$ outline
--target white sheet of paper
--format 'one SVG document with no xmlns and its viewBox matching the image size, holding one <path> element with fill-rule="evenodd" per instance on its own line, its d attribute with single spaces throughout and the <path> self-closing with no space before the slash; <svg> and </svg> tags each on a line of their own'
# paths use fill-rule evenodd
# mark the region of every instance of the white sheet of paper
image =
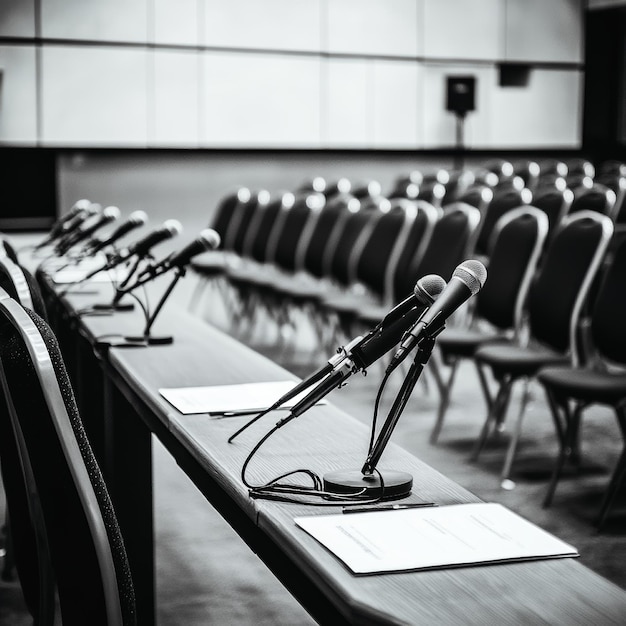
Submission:
<svg viewBox="0 0 626 626">
<path fill-rule="evenodd" d="M 301 517 L 295 518 L 296 524 L 310 534 L 348 566 L 353 573 L 362 574 L 450 567 L 483 563 L 574 556 L 578 556 L 576 549 L 497 503 L 472 503 L 428 508 L 405 509 L 348 514 Z"/>
<path fill-rule="evenodd" d="M 259 412 L 275 403 L 279 398 L 296 385 L 298 381 L 271 381 L 273 382 L 250 383 L 197 387 L 173 388 L 165 388 L 159 389 L 159 393 L 178 410 L 184 414 L 206 413 L 215 414 L 238 414 Z M 280 408 L 290 408 L 310 390 L 306 390 Z"/>
<path fill-rule="evenodd" d="M 81 267 L 79 268 L 66 268 L 59 271 L 52 275 L 53 281 L 57 284 L 73 284 L 83 279 L 91 270 Z M 88 283 L 102 283 L 121 282 L 127 276 L 127 270 L 124 268 L 115 268 L 111 270 L 99 272 L 89 279 Z"/>
</svg>

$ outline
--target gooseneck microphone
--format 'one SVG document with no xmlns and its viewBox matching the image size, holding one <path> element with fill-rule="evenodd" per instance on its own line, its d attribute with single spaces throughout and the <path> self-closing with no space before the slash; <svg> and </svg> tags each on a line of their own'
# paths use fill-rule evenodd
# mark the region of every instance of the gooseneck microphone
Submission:
<svg viewBox="0 0 626 626">
<path fill-rule="evenodd" d="M 302 414 L 355 372 L 364 370 L 394 347 L 400 340 L 403 335 L 416 321 L 428 306 L 432 304 L 446 286 L 445 280 L 437 275 L 427 275 L 418 280 L 413 295 L 405 300 L 413 302 L 413 308 L 408 308 L 403 315 L 397 316 L 393 323 L 385 324 L 388 315 L 373 329 L 364 336 L 359 336 L 343 347 L 321 368 L 281 397 L 271 406 L 256 416 L 231 436 L 229 442 L 260 418 L 278 408 L 318 382 L 320 383 L 295 405 L 283 423 Z"/>
<path fill-rule="evenodd" d="M 188 265 L 192 258 L 206 251 L 217 249 L 221 241 L 219 234 L 214 230 L 208 228 L 201 231 L 198 237 L 191 242 L 181 250 L 172 254 L 146 269 L 141 272 L 138 277 L 139 280 L 146 276 L 155 276 L 174 268 L 181 269 Z"/>
<path fill-rule="evenodd" d="M 409 352 L 425 337 L 432 338 L 439 334 L 444 329 L 447 318 L 472 296 L 476 294 L 484 285 L 487 275 L 486 267 L 479 261 L 475 260 L 466 260 L 456 268 L 450 281 L 433 305 L 421 316 L 417 322 L 408 332 L 401 342 L 387 369 L 387 373 L 393 371 L 406 357 Z"/>
<path fill-rule="evenodd" d="M 55 222 L 47 236 L 33 248 L 36 250 L 46 246 L 64 234 L 67 222 L 68 222 L 83 212 L 88 210 L 92 203 L 86 199 L 82 199 L 77 201 L 67 213 L 66 213 Z"/>
<path fill-rule="evenodd" d="M 120 209 L 114 206 L 110 206 L 103 209 L 102 213 L 89 224 L 81 226 L 65 237 L 58 243 L 55 250 L 57 254 L 61 256 L 67 253 L 75 245 L 91 237 L 99 229 L 113 221 L 119 219 L 120 213 Z"/>
<path fill-rule="evenodd" d="M 133 212 L 128 216 L 127 220 L 118 226 L 106 239 L 102 240 L 94 239 L 85 246 L 84 255 L 93 255 L 116 242 L 130 232 L 135 229 L 146 224 L 148 220 L 147 214 L 143 210 L 138 210 Z"/>
<path fill-rule="evenodd" d="M 138 241 L 130 245 L 126 250 L 114 255 L 105 263 L 99 268 L 95 269 L 85 276 L 80 282 L 87 280 L 102 271 L 107 271 L 125 262 L 135 256 L 139 259 L 144 258 L 150 252 L 151 248 L 158 244 L 179 234 L 182 232 L 182 225 L 176 220 L 166 220 L 160 228 L 156 229 Z"/>
</svg>

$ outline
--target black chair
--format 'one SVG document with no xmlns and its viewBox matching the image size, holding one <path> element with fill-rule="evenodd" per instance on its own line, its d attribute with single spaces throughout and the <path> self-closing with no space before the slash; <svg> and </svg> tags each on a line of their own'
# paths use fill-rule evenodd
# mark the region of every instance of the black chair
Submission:
<svg viewBox="0 0 626 626">
<path fill-rule="evenodd" d="M 503 487 L 508 485 L 509 476 L 521 430 L 521 426 L 528 397 L 528 383 L 542 367 L 555 364 L 578 363 L 579 323 L 585 300 L 602 261 L 613 232 L 613 224 L 608 216 L 590 211 L 582 211 L 566 217 L 555 234 L 543 260 L 538 274 L 530 289 L 528 301 L 528 340 L 523 344 L 512 342 L 482 345 L 474 352 L 474 359 L 481 369 L 490 371 L 499 386 L 474 449 L 472 457 L 476 461 L 493 429 L 501 432 L 513 386 L 516 381 L 523 380 L 525 384 L 519 411 L 502 471 Z"/>
<path fill-rule="evenodd" d="M 532 194 L 529 190 L 508 186 L 500 189 L 494 189 L 493 197 L 483 213 L 475 246 L 475 253 L 486 258 L 488 254 L 489 241 L 494 227 L 497 222 L 506 212 L 523 205 L 527 205 L 531 202 Z"/>
<path fill-rule="evenodd" d="M 517 342 L 522 335 L 523 314 L 526 297 L 540 257 L 548 231 L 548 220 L 544 213 L 534 207 L 528 206 L 512 210 L 501 218 L 494 229 L 489 251 L 491 261 L 489 274 L 484 286 L 474 299 L 474 306 L 469 322 L 466 326 L 450 326 L 437 339 L 437 354 L 450 371 L 444 382 L 437 359 L 431 359 L 440 394 L 440 400 L 436 420 L 430 439 L 431 443 L 437 442 L 449 404 L 453 385 L 460 362 L 464 359 L 472 359 L 477 348 L 485 342 L 512 339 Z M 489 410 L 492 401 L 488 385 L 481 369 L 477 368 L 482 391 Z"/>
<path fill-rule="evenodd" d="M 555 423 L 564 432 L 557 461 L 544 503 L 545 507 L 551 504 L 563 468 L 568 461 L 579 461 L 578 437 L 583 413 L 590 405 L 599 404 L 613 408 L 623 437 L 626 437 L 626 327 L 624 323 L 626 316 L 626 242 L 622 242 L 615 251 L 610 264 L 604 274 L 592 308 L 589 332 L 591 353 L 586 355 L 586 364 L 575 367 L 547 367 L 539 371 L 537 378 L 544 386 Z M 603 525 L 626 472 L 626 445 L 622 451 L 607 488 L 597 521 L 599 528 Z"/>
<path fill-rule="evenodd" d="M 616 202 L 616 195 L 614 191 L 605 185 L 598 183 L 590 183 L 581 185 L 573 189 L 574 197 L 570 207 L 569 213 L 586 210 L 595 211 L 602 214 L 610 215 L 613 207 Z"/>
<path fill-rule="evenodd" d="M 533 195 L 531 204 L 545 213 L 548 219 L 549 225 L 548 242 L 557 228 L 561 221 L 569 212 L 574 196 L 572 190 L 566 187 L 564 179 L 559 179 L 562 184 L 552 185 L 545 185 L 536 189 Z"/>
<path fill-rule="evenodd" d="M 219 203 L 209 226 L 217 231 L 221 239 L 221 250 L 230 250 L 237 229 L 241 224 L 240 218 L 244 207 L 252 201 L 252 194 L 248 188 L 242 187 L 223 197 Z M 190 300 L 189 307 L 192 311 L 197 309 L 207 289 L 211 283 L 222 278 L 227 268 L 225 255 L 222 251 L 220 254 L 211 253 L 197 257 L 191 262 L 190 267 L 198 279 Z"/>
<path fill-rule="evenodd" d="M 5 293 L 0 295 L 0 376 L 8 407 L 9 425 L 5 425 L 4 432 L 12 432 L 18 449 L 24 452 L 34 482 L 44 521 L 50 558 L 56 581 L 62 621 L 65 626 L 84 625 L 128 626 L 137 623 L 133 584 L 122 538 L 106 487 L 83 427 L 56 339 L 46 322 L 34 313 L 27 311 Z"/>
</svg>

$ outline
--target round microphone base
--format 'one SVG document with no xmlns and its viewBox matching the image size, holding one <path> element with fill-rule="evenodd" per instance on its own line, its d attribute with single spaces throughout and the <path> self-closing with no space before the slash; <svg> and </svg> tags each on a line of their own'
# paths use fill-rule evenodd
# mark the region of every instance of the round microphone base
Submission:
<svg viewBox="0 0 626 626">
<path fill-rule="evenodd" d="M 173 336 L 165 336 L 157 337 L 149 335 L 150 336 L 126 336 L 125 340 L 131 343 L 134 343 L 146 345 L 168 345 L 173 343 Z"/>
<path fill-rule="evenodd" d="M 93 305 L 93 309 L 97 311 L 132 311 L 134 308 L 134 302 L 123 302 L 114 304 L 110 303 L 106 304 L 102 303 Z"/>
<path fill-rule="evenodd" d="M 335 494 L 348 495 L 354 495 L 358 494 L 368 498 L 381 497 L 381 482 L 378 474 L 364 475 L 360 470 L 339 470 L 325 474 L 323 478 L 324 490 Z M 409 473 L 390 470 L 380 470 L 384 486 L 383 499 L 398 499 L 408 496 L 411 492 L 413 481 L 412 477 Z"/>
</svg>

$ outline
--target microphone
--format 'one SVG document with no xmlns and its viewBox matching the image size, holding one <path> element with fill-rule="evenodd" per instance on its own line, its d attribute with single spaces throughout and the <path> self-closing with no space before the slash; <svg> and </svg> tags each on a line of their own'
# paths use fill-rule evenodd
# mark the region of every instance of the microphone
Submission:
<svg viewBox="0 0 626 626">
<path fill-rule="evenodd" d="M 207 228 L 201 231 L 198 237 L 181 250 L 168 256 L 149 268 L 139 274 L 138 281 L 147 276 L 155 276 L 173 268 L 183 269 L 193 257 L 203 252 L 216 249 L 220 244 L 221 240 L 219 235 L 215 230 Z"/>
<path fill-rule="evenodd" d="M 166 220 L 160 228 L 156 229 L 138 241 L 132 244 L 122 253 L 116 254 L 99 268 L 96 269 L 87 274 L 80 282 L 86 281 L 101 271 L 107 271 L 128 260 L 133 256 L 137 256 L 139 259 L 146 256 L 149 252 L 151 248 L 160 243 L 179 234 L 183 231 L 180 222 L 173 220 Z"/>
<path fill-rule="evenodd" d="M 387 369 L 387 373 L 393 371 L 404 359 L 408 353 L 425 337 L 433 338 L 443 330 L 447 318 L 466 301 L 480 290 L 486 281 L 487 273 L 485 266 L 478 260 L 467 260 L 457 266 L 449 283 L 435 302 L 419 319 L 415 325 L 410 329 L 402 341 Z"/>
<path fill-rule="evenodd" d="M 111 222 L 119 219 L 120 213 L 120 209 L 114 206 L 109 206 L 104 209 L 99 217 L 93 221 L 93 223 L 83 228 L 79 228 L 65 238 L 61 240 L 57 246 L 57 253 L 62 256 L 66 253 L 75 245 L 88 238 L 99 229 Z"/>
<path fill-rule="evenodd" d="M 130 214 L 126 221 L 118 226 L 105 240 L 99 240 L 95 239 L 87 245 L 87 250 L 83 253 L 93 255 L 112 244 L 133 230 L 147 223 L 148 217 L 146 213 L 140 209 Z"/>
<path fill-rule="evenodd" d="M 59 237 L 63 234 L 66 223 L 82 212 L 88 210 L 92 203 L 86 199 L 81 199 L 76 202 L 68 212 L 57 220 L 52 227 L 48 235 L 40 243 L 35 246 L 35 249 L 39 249 L 47 245 Z"/>
<path fill-rule="evenodd" d="M 320 381 L 319 385 L 292 407 L 290 414 L 281 424 L 303 413 L 354 373 L 364 370 L 394 347 L 399 342 L 403 335 L 417 320 L 427 307 L 433 303 L 446 286 L 445 280 L 439 276 L 432 274 L 423 277 L 417 281 L 413 295 L 404 302 L 411 299 L 415 306 L 391 324 L 383 326 L 384 320 L 364 336 L 358 336 L 337 352 L 323 367 L 293 388 L 231 436 L 229 442 L 258 419 L 292 399 L 307 388 Z"/>
</svg>

